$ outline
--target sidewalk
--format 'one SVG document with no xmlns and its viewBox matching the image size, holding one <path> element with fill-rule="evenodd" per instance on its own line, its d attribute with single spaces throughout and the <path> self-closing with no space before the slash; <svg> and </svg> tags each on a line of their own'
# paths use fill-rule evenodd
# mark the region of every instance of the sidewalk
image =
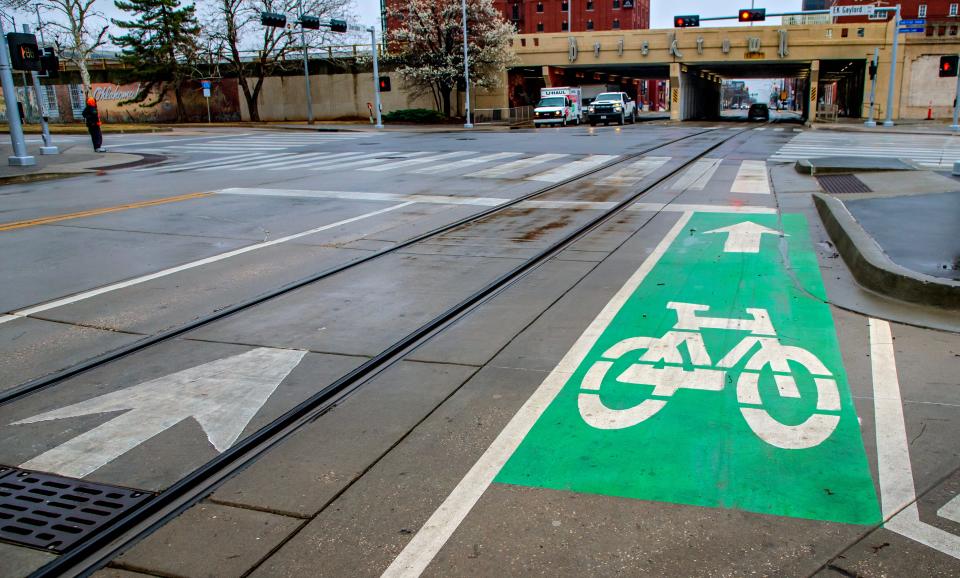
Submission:
<svg viewBox="0 0 960 578">
<path fill-rule="evenodd" d="M 877 126 L 872 128 L 864 126 L 864 119 L 838 119 L 836 123 L 814 122 L 809 126 L 814 130 L 853 132 L 863 132 L 879 134 L 932 135 L 943 136 L 960 136 L 960 132 L 954 131 L 949 128 L 952 123 L 952 119 L 935 120 L 931 121 L 912 119 L 898 120 L 893 127 L 883 127 L 883 119 L 877 119 Z"/>
<path fill-rule="evenodd" d="M 95 153 L 87 143 L 80 144 L 74 143 L 56 144 L 60 149 L 60 155 L 40 155 L 38 144 L 28 143 L 28 153 L 34 156 L 36 165 L 26 167 L 10 166 L 5 159 L 12 154 L 12 146 L 6 141 L 0 147 L 0 184 L 21 183 L 53 179 L 92 173 L 103 169 L 114 168 L 140 162 L 145 158 L 143 155 L 123 153 Z"/>
</svg>

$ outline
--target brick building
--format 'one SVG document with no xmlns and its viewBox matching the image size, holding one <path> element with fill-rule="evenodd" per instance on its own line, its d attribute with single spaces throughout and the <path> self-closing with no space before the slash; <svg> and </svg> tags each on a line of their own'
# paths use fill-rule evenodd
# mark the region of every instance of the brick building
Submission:
<svg viewBox="0 0 960 578">
<path fill-rule="evenodd" d="M 894 7 L 899 3 L 901 7 L 901 19 L 925 19 L 929 22 L 960 24 L 960 2 L 945 0 L 900 0 L 894 1 L 880 0 L 872 3 L 884 7 Z M 839 23 L 881 21 L 892 19 L 892 13 L 884 13 L 869 17 L 845 17 L 837 19 Z M 827 3 L 827 9 L 831 5 L 860 5 L 864 4 L 863 0 L 835 0 Z"/>
<path fill-rule="evenodd" d="M 494 4 L 504 15 L 507 20 L 513 23 L 521 34 L 544 32 L 551 33 L 571 31 L 576 32 L 590 30 L 605 31 L 621 29 L 648 29 L 650 25 L 650 0 L 495 0 Z"/>
</svg>

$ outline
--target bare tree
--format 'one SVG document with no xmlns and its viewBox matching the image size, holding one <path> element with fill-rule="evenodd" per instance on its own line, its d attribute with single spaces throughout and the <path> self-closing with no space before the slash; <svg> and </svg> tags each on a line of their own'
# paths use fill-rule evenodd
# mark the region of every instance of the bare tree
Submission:
<svg viewBox="0 0 960 578">
<path fill-rule="evenodd" d="M 219 41 L 220 57 L 231 74 L 235 75 L 246 102 L 251 121 L 260 121 L 258 102 L 266 78 L 282 70 L 301 67 L 300 61 L 287 59 L 294 54 L 299 54 L 302 49 L 301 31 L 289 25 L 298 17 L 301 6 L 300 0 L 215 0 L 205 20 L 207 33 Z M 323 19 L 346 17 L 350 12 L 351 0 L 303 0 L 302 5 L 303 13 Z M 324 31 L 308 31 L 306 35 L 307 47 L 314 47 L 330 42 L 343 41 L 343 37 Z M 285 13 L 288 19 L 288 28 L 263 27 L 260 23 L 260 12 Z"/>
<path fill-rule="evenodd" d="M 408 0 L 389 11 L 389 18 L 397 24 L 388 30 L 388 44 L 398 50 L 392 59 L 400 66 L 396 70 L 416 92 L 432 95 L 438 110 L 450 117 L 451 111 L 451 91 L 464 81 L 462 14 L 461 0 Z M 503 70 L 512 63 L 515 57 L 510 46 L 510 41 L 516 31 L 503 17 L 490 0 L 466 0 L 471 83 L 476 87 L 489 88 L 498 85 Z"/>
<path fill-rule="evenodd" d="M 80 73 L 85 95 L 89 95 L 91 88 L 91 79 L 87 66 L 87 62 L 92 54 L 106 43 L 109 26 L 104 15 L 95 9 L 95 0 L 41 0 L 40 5 L 41 9 L 52 15 L 53 19 L 45 24 L 53 30 L 56 45 L 61 57 L 75 65 Z"/>
</svg>

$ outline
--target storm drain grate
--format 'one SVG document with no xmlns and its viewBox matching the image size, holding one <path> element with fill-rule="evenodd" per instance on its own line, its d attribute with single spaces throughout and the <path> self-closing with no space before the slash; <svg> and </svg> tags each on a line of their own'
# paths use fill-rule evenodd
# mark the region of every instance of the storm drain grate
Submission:
<svg viewBox="0 0 960 578">
<path fill-rule="evenodd" d="M 824 175 L 816 177 L 822 189 L 827 192 L 832 194 L 845 193 L 867 193 L 872 192 L 869 187 L 854 175 L 848 174 L 839 174 L 835 175 Z"/>
<path fill-rule="evenodd" d="M 0 539 L 13 543 L 62 552 L 151 498 L 153 493 L 88 482 L 75 479 L 0 466 Z"/>
</svg>

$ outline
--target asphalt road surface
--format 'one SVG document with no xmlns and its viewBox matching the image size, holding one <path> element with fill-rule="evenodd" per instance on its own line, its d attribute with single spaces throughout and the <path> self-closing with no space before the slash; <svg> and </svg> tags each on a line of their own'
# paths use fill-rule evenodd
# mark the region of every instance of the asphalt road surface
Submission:
<svg viewBox="0 0 960 578">
<path fill-rule="evenodd" d="M 769 158 L 806 134 L 798 124 L 728 122 L 504 131 L 396 132 L 229 129 L 110 137 L 109 149 L 163 157 L 159 162 L 74 179 L 4 187 L 0 245 L 5 273 L 0 303 L 0 437 L 0 493 L 75 499 L 79 509 L 54 512 L 61 530 L 30 510 L 0 510 L 0 576 L 53 575 L 94 570 L 97 576 L 489 576 L 493 575 L 798 576 L 960 575 L 960 336 L 960 316 L 896 302 L 858 288 L 829 241 L 809 198 L 818 183 Z M 45 484 L 38 472 L 86 482 L 137 502 L 71 534 L 106 507 L 78 489 Z"/>
</svg>

